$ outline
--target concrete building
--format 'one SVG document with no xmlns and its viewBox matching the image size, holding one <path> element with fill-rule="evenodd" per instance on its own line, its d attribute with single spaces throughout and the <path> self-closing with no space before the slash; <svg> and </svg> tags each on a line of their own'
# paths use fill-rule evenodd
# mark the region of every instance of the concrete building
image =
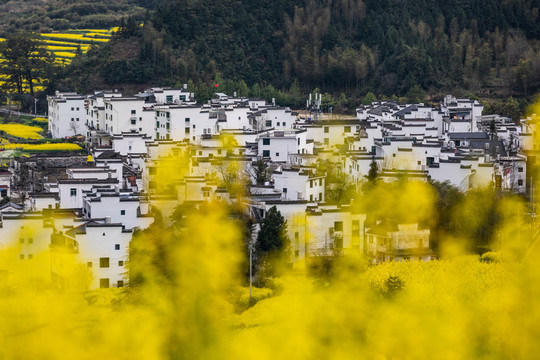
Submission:
<svg viewBox="0 0 540 360">
<path fill-rule="evenodd" d="M 61 93 L 57 91 L 54 96 L 47 96 L 48 106 L 48 116 L 49 120 L 48 129 L 52 138 L 62 138 L 81 134 L 85 136 L 87 135 L 85 99 L 82 95 L 75 93 Z"/>
</svg>

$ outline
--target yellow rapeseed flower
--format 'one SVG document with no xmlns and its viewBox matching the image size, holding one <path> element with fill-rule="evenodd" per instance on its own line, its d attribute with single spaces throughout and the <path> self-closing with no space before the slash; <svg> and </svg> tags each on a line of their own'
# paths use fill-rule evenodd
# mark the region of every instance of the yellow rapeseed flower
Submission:
<svg viewBox="0 0 540 360">
<path fill-rule="evenodd" d="M 16 137 L 28 139 L 39 139 L 43 137 L 38 133 L 42 131 L 42 128 L 35 126 L 31 126 L 14 123 L 8 124 L 0 124 L 0 131 L 3 131 L 8 134 Z"/>
</svg>

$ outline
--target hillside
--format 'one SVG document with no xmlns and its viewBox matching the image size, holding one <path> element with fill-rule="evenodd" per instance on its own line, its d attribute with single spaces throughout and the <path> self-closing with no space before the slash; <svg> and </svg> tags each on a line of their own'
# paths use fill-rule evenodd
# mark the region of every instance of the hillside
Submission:
<svg viewBox="0 0 540 360">
<path fill-rule="evenodd" d="M 158 2 L 143 31 L 132 38 L 119 41 L 139 44 L 135 56 L 132 43 L 129 57 L 107 57 L 107 49 L 91 62 L 97 67 L 90 69 L 87 59 L 84 67 L 71 70 L 77 75 L 87 71 L 92 78 L 99 72 L 104 85 L 157 83 L 168 85 L 183 83 L 190 79 L 196 84 L 210 86 L 219 79 L 235 80 L 238 88 L 243 80 L 249 87 L 271 85 L 286 92 L 292 88 L 312 91 L 316 86 L 326 92 L 360 98 L 370 91 L 377 96 L 406 96 L 413 99 L 422 98 L 423 94 L 438 95 L 451 92 L 461 94 L 472 93 L 482 97 L 502 98 L 515 97 L 529 99 L 540 89 L 540 23 L 538 19 L 540 1 L 520 0 L 461 1 L 358 0 L 296 1 L 225 0 L 217 2 L 201 0 L 164 0 Z"/>
<path fill-rule="evenodd" d="M 143 19 L 146 11 L 136 0 L 123 0 L 109 1 L 99 0 L 95 1 L 87 0 L 80 1 L 66 0 L 0 0 L 0 36 L 12 31 L 27 30 L 37 32 L 50 32 L 54 30 L 61 30 L 79 28 L 110 28 L 118 25 L 122 17 L 132 16 L 139 20 Z"/>
</svg>

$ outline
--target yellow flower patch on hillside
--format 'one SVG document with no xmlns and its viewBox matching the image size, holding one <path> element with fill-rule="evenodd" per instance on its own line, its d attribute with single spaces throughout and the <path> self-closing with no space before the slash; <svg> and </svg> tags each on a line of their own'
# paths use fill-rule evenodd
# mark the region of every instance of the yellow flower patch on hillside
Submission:
<svg viewBox="0 0 540 360">
<path fill-rule="evenodd" d="M 70 58 L 75 57 L 76 54 L 74 52 L 70 52 L 58 51 L 57 52 L 53 52 L 54 55 L 58 57 L 66 57 Z"/>
<path fill-rule="evenodd" d="M 39 151 L 72 151 L 83 150 L 79 145 L 71 143 L 57 143 L 35 144 L 27 144 L 19 143 L 17 144 L 1 144 L 0 149 L 11 150 Z"/>
<path fill-rule="evenodd" d="M 16 137 L 28 139 L 39 139 L 43 137 L 38 133 L 43 130 L 39 127 L 35 126 L 31 126 L 13 123 L 8 124 L 0 124 L 0 131 L 3 131 L 8 134 Z"/>
<path fill-rule="evenodd" d="M 48 118 L 42 117 L 36 117 L 32 119 L 34 121 L 46 123 L 48 123 Z"/>
</svg>

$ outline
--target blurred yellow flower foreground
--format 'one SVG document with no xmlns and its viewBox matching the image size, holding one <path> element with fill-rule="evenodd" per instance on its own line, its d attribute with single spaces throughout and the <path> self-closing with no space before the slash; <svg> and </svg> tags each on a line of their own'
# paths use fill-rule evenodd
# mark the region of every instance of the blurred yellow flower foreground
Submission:
<svg viewBox="0 0 540 360">
<path fill-rule="evenodd" d="M 216 203 L 207 209 L 187 217 L 183 228 L 175 235 L 166 234 L 158 227 L 153 227 L 132 244 L 131 277 L 138 285 L 124 290 L 105 289 L 89 293 L 59 292 L 43 282 L 28 268 L 22 269 L 12 264 L 9 275 L 3 274 L 0 302 L 0 336 L 3 340 L 0 352 L 0 359 L 90 359 L 103 358 L 126 359 L 311 359 L 326 358 L 335 359 L 364 358 L 387 359 L 481 359 L 534 358 L 540 350 L 540 311 L 537 303 L 540 296 L 540 277 L 537 254 L 531 253 L 523 263 L 501 262 L 480 262 L 476 256 L 459 256 L 447 261 L 389 263 L 367 268 L 359 258 L 342 258 L 333 277 L 317 281 L 302 274 L 289 274 L 275 280 L 274 295 L 241 313 L 235 310 L 233 296 L 247 296 L 233 291 L 240 284 L 242 259 L 239 228 Z M 4 249 L 2 261 L 7 261 L 10 249 Z"/>
<path fill-rule="evenodd" d="M 167 230 L 158 222 L 134 238 L 130 247 L 129 275 L 132 287 L 123 289 L 107 289 L 86 293 L 59 292 L 31 268 L 9 263 L 11 249 L 2 249 L 0 260 L 9 270 L 0 275 L 0 359 L 352 359 L 534 359 L 540 354 L 540 269 L 540 250 L 533 246 L 525 253 L 499 261 L 481 261 L 477 256 L 455 255 L 439 261 L 389 263 L 368 267 L 361 258 L 343 256 L 335 263 L 333 275 L 316 279 L 299 272 L 287 274 L 273 280 L 272 294 L 246 310 L 237 306 L 247 295 L 245 275 L 246 266 L 240 225 L 223 205 L 214 203 L 184 217 L 181 225 Z M 512 244 L 522 230 L 508 227 L 503 216 L 499 234 L 505 244 Z M 422 196 L 414 186 L 414 193 L 399 195 L 405 201 Z M 424 203 L 416 209 L 427 215 L 432 209 Z M 506 205 L 510 216 L 521 202 Z M 255 295 L 264 293 L 257 289 Z"/>
</svg>

